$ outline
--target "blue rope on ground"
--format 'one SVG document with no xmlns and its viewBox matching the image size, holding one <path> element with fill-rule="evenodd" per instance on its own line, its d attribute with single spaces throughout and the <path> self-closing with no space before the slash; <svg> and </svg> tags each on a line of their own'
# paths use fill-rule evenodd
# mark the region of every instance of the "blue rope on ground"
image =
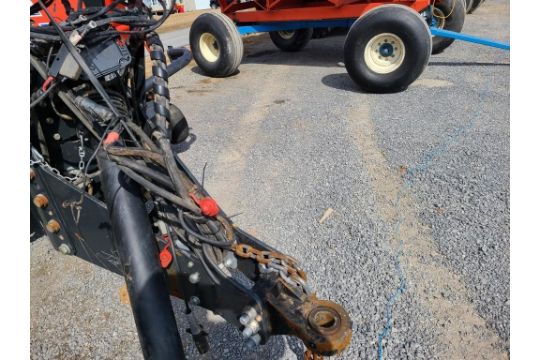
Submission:
<svg viewBox="0 0 540 360">
<path fill-rule="evenodd" d="M 386 322 L 382 332 L 378 335 L 378 348 L 377 352 L 379 360 L 383 360 L 383 350 L 382 341 L 387 337 L 390 332 L 392 328 L 393 316 L 393 306 L 400 296 L 400 295 L 406 291 L 406 282 L 405 278 L 401 264 L 400 257 L 400 253 L 395 260 L 395 264 L 396 270 L 399 274 L 400 284 L 399 286 L 391 296 L 386 306 Z"/>
<path fill-rule="evenodd" d="M 427 170 L 431 165 L 436 157 L 447 151 L 450 146 L 457 138 L 474 126 L 472 119 L 469 123 L 459 128 L 448 136 L 445 142 L 427 152 L 417 166 L 408 170 L 405 176 L 404 186 L 397 195 L 396 207 L 399 203 L 405 188 L 411 188 L 414 182 L 413 177 L 414 176 Z M 401 263 L 401 256 L 403 252 L 404 239 L 401 239 L 399 249 L 395 257 L 394 262 L 396 271 L 399 277 L 399 286 L 392 294 L 388 300 L 386 307 L 386 321 L 382 331 L 378 337 L 378 343 L 377 354 L 378 360 L 383 360 L 383 346 L 382 341 L 389 335 L 393 325 L 393 306 L 399 298 L 406 290 L 406 278 Z M 401 216 L 396 224 L 393 234 L 398 234 L 403 220 Z M 480 95 L 484 95 L 483 91 Z"/>
</svg>

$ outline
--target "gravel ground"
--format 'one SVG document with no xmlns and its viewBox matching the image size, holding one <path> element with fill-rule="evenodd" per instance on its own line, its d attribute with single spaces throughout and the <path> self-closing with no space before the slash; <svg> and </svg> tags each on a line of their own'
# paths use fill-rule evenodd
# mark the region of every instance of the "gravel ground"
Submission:
<svg viewBox="0 0 540 360">
<path fill-rule="evenodd" d="M 341 64 L 343 36 L 314 40 L 301 53 L 285 54 L 276 50 L 265 35 L 246 40 L 245 57 L 238 74 L 225 80 L 202 77 L 195 66 L 171 78 L 171 95 L 189 119 L 195 138 L 181 155 L 196 175 L 207 165 L 205 185 L 240 226 L 301 261 L 318 296 L 339 302 L 349 311 L 354 322 L 353 344 L 338 359 L 376 359 L 380 349 L 384 359 L 506 359 L 509 355 L 509 54 L 501 51 L 457 42 L 442 55 L 434 56 L 424 74 L 404 93 L 377 96 L 358 92 Z M 118 295 L 123 279 L 73 257 L 65 257 L 53 251 L 45 238 L 31 245 L 31 358 L 42 359 L 115 358 L 126 359 L 141 358 L 137 337 L 129 306 L 121 303 Z M 240 334 L 220 318 L 200 308 L 197 312 L 209 331 L 212 350 L 204 359 L 302 359 L 302 346 L 295 338 L 277 337 L 253 353 L 244 348 Z M 509 41 L 509 0 L 491 0 L 467 19 L 464 32 Z M 185 336 L 181 302 L 174 301 L 179 327 L 190 358 L 199 358 L 189 336 Z M 335 210 L 323 224 L 317 222 L 327 208 Z"/>
</svg>

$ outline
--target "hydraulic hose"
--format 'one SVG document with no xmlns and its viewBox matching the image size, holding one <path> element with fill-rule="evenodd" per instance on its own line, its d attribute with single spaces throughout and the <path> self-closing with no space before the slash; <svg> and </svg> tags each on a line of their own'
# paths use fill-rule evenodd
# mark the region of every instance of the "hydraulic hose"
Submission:
<svg viewBox="0 0 540 360">
<path fill-rule="evenodd" d="M 121 172 L 118 166 L 107 158 L 102 150 L 98 156 L 105 199 L 109 211 L 113 236 L 113 243 L 119 255 L 128 289 L 130 301 L 144 357 L 153 360 L 186 359 L 184 353 L 169 295 L 166 278 L 158 260 L 158 249 L 148 216 L 137 185 Z"/>
</svg>

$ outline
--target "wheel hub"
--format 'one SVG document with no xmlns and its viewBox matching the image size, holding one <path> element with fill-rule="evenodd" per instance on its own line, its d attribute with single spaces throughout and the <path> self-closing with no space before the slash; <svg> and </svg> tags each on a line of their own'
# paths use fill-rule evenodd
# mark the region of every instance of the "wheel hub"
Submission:
<svg viewBox="0 0 540 360">
<path fill-rule="evenodd" d="M 388 74 L 398 69 L 404 61 L 405 55 L 405 45 L 399 36 L 391 33 L 382 33 L 374 36 L 368 43 L 364 52 L 364 60 L 369 69 L 374 72 L 380 74 Z"/>
<path fill-rule="evenodd" d="M 292 39 L 295 33 L 295 31 L 293 30 L 281 30 L 283 31 L 278 31 L 278 33 L 282 38 L 287 40 Z"/>
<path fill-rule="evenodd" d="M 384 57 L 388 57 L 393 55 L 394 53 L 394 48 L 391 44 L 387 43 L 383 43 L 380 47 L 379 49 L 379 53 Z"/>
<path fill-rule="evenodd" d="M 216 38 L 213 34 L 209 33 L 205 33 L 200 36 L 199 45 L 201 53 L 206 60 L 210 62 L 214 62 L 218 59 L 220 51 L 219 44 Z"/>
</svg>

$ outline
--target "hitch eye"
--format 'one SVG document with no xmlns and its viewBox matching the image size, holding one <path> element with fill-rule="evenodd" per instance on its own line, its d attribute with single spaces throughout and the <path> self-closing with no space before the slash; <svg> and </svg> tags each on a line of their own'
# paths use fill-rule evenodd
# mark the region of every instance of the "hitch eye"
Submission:
<svg viewBox="0 0 540 360">
<path fill-rule="evenodd" d="M 320 333 L 326 333 L 333 332 L 339 328 L 340 322 L 340 317 L 337 311 L 328 307 L 322 306 L 315 309 L 309 314 L 308 319 L 310 326 L 315 330 Z"/>
</svg>

